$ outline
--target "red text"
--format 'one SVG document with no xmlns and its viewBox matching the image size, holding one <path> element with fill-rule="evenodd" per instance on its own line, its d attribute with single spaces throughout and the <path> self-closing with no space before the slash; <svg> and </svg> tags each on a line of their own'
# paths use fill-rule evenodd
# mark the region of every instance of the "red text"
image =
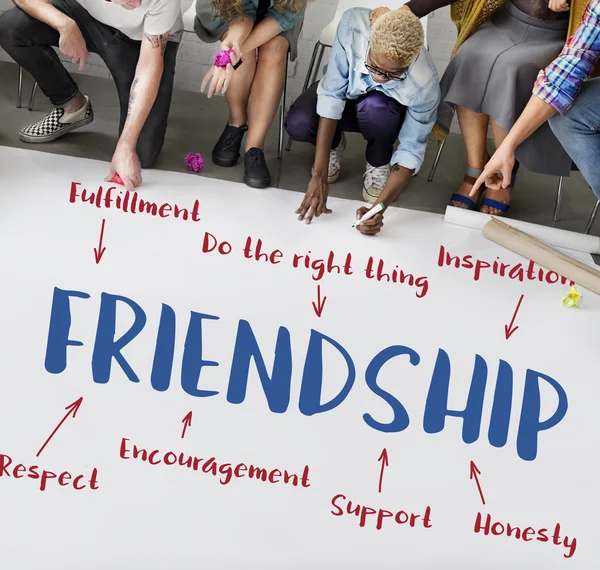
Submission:
<svg viewBox="0 0 600 570">
<path fill-rule="evenodd" d="M 278 248 L 270 252 L 266 253 L 262 251 L 263 243 L 261 239 L 257 239 L 253 251 L 252 246 L 252 239 L 249 235 L 246 240 L 245 246 L 243 250 L 244 257 L 247 259 L 254 259 L 257 261 L 267 261 L 273 264 L 279 264 L 284 254 Z"/>
<path fill-rule="evenodd" d="M 427 507 L 423 515 L 410 513 L 403 510 L 397 511 L 391 511 L 383 509 L 378 509 L 354 503 L 346 498 L 344 494 L 338 494 L 332 498 L 331 504 L 335 507 L 331 512 L 334 516 L 355 515 L 358 519 L 360 527 L 365 527 L 368 521 L 372 521 L 375 526 L 376 530 L 381 530 L 387 518 L 390 522 L 401 526 L 405 525 L 413 528 L 419 526 L 428 529 L 432 527 L 431 518 L 431 507 Z"/>
<path fill-rule="evenodd" d="M 187 208 L 182 208 L 176 204 L 164 203 L 160 204 L 140 198 L 137 191 L 120 190 L 115 187 L 104 188 L 100 186 L 96 192 L 89 192 L 85 189 L 79 190 L 80 183 L 72 181 L 69 199 L 70 203 L 83 202 L 99 208 L 109 209 L 114 208 L 123 212 L 133 214 L 140 213 L 162 218 L 172 217 L 186 221 L 190 220 L 194 222 L 200 221 L 199 210 L 199 201 L 195 200 L 191 211 Z"/>
<path fill-rule="evenodd" d="M 73 475 L 67 471 L 57 474 L 51 471 L 45 470 L 36 465 L 28 466 L 21 464 L 13 464 L 13 460 L 9 456 L 4 454 L 0 454 L 0 477 L 12 477 L 16 479 L 20 479 L 25 478 L 33 480 L 39 480 L 39 490 L 44 492 L 52 481 L 62 487 L 70 487 L 78 491 L 86 489 L 95 490 L 99 489 L 97 479 L 98 473 L 95 467 L 88 479 L 86 475 Z"/>
<path fill-rule="evenodd" d="M 281 483 L 306 488 L 310 486 L 309 479 L 309 467 L 305 466 L 301 476 L 291 473 L 286 470 L 272 469 L 271 470 L 242 463 L 235 464 L 229 463 L 219 463 L 214 456 L 206 459 L 181 453 L 170 452 L 162 452 L 156 449 L 149 451 L 135 445 L 129 446 L 129 438 L 122 438 L 120 449 L 120 458 L 125 460 L 137 459 L 152 465 L 162 465 L 182 467 L 218 477 L 221 485 L 227 485 L 235 478 L 245 478 L 254 479 L 273 484 Z"/>
<path fill-rule="evenodd" d="M 453 256 L 442 246 L 440 246 L 438 257 L 438 267 L 447 266 L 462 269 L 473 270 L 473 281 L 479 281 L 483 273 L 487 274 L 489 272 L 495 275 L 522 282 L 527 281 L 537 281 L 549 284 L 554 284 L 559 283 L 564 286 L 567 282 L 572 286 L 574 283 L 552 271 L 548 271 L 536 265 L 533 261 L 529 261 L 526 265 L 519 263 L 512 265 L 500 262 L 498 255 L 493 262 L 477 259 L 471 255 L 457 256 Z"/>
<path fill-rule="evenodd" d="M 549 535 L 549 529 L 545 528 L 535 529 L 530 526 L 525 528 L 512 525 L 509 523 L 493 522 L 491 515 L 487 514 L 484 522 L 482 513 L 478 513 L 476 519 L 474 527 L 474 532 L 486 535 L 499 536 L 505 535 L 512 538 L 526 542 L 537 541 L 545 543 L 550 542 L 557 546 L 563 546 L 567 551 L 562 555 L 566 558 L 570 558 L 574 556 L 577 545 L 577 538 L 569 539 L 568 535 L 563 538 L 560 535 L 561 529 L 560 524 L 556 524 L 551 535 Z"/>
<path fill-rule="evenodd" d="M 428 293 L 428 278 L 425 276 L 416 277 L 410 273 L 406 273 L 397 265 L 390 271 L 389 267 L 386 267 L 384 260 L 380 259 L 376 262 L 374 257 L 370 257 L 365 268 L 365 272 L 367 279 L 374 279 L 379 282 L 383 281 L 402 284 L 406 283 L 410 286 L 417 286 L 416 298 L 422 298 Z"/>
<path fill-rule="evenodd" d="M 352 261 L 352 257 L 350 253 L 346 254 L 345 259 L 341 266 L 336 264 L 336 254 L 331 250 L 325 258 L 312 258 L 312 252 L 308 250 L 307 254 L 302 255 L 294 254 L 293 261 L 293 268 L 303 267 L 313 270 L 312 280 L 319 281 L 326 274 L 334 273 L 348 275 L 352 275 L 353 271 L 351 265 Z"/>
</svg>

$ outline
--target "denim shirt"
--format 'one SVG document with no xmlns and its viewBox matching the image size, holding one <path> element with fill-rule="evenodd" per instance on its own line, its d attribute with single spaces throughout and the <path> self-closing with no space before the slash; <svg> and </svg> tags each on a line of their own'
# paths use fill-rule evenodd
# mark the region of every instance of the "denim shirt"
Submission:
<svg viewBox="0 0 600 570">
<path fill-rule="evenodd" d="M 428 137 L 435 123 L 440 97 L 439 79 L 436 68 L 426 48 L 423 48 L 402 78 L 379 84 L 373 80 L 365 65 L 370 39 L 371 27 L 369 18 L 370 10 L 363 8 L 354 8 L 345 12 L 338 26 L 327 69 L 318 87 L 317 113 L 320 117 L 337 120 L 341 119 L 347 99 L 354 100 L 368 92 L 379 91 L 406 107 L 406 115 L 398 136 L 400 143 L 391 160 L 391 165 L 399 165 L 417 172 L 421 167 L 426 149 Z"/>
<path fill-rule="evenodd" d="M 285 9 L 280 13 L 274 5 L 274 0 L 270 0 L 270 5 L 267 16 L 276 22 L 279 26 L 282 32 L 284 32 L 294 27 L 294 26 L 303 16 L 305 9 L 304 8 L 296 14 L 290 10 Z M 257 11 L 259 0 L 243 0 L 243 12 L 245 17 L 256 19 Z M 224 19 L 221 17 L 213 19 L 213 29 L 216 29 L 224 23 Z"/>
</svg>

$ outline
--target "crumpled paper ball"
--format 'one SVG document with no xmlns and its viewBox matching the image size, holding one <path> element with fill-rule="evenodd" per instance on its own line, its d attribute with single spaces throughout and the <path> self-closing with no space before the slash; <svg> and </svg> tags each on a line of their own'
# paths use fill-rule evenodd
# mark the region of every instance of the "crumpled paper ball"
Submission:
<svg viewBox="0 0 600 570">
<path fill-rule="evenodd" d="M 231 55 L 234 51 L 233 49 L 231 50 L 224 50 L 218 53 L 214 58 L 214 64 L 216 67 L 225 68 L 231 63 Z"/>
<path fill-rule="evenodd" d="M 196 153 L 190 153 L 185 156 L 185 163 L 188 168 L 189 169 L 194 172 L 198 172 L 202 170 L 205 164 L 203 158 L 200 154 Z"/>
<path fill-rule="evenodd" d="M 580 307 L 579 303 L 581 299 L 582 295 L 576 288 L 575 286 L 572 286 L 570 291 L 562 298 L 562 303 L 565 307 L 570 308 Z"/>
</svg>

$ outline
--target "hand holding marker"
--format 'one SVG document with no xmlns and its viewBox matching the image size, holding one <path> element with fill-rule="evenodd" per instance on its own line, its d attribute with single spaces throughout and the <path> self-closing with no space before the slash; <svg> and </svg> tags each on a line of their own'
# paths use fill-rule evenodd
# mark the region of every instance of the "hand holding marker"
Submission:
<svg viewBox="0 0 600 570">
<path fill-rule="evenodd" d="M 385 205 L 381 202 L 380 202 L 363 215 L 360 219 L 355 222 L 352 226 L 354 228 L 372 218 L 380 212 L 385 209 Z"/>
</svg>

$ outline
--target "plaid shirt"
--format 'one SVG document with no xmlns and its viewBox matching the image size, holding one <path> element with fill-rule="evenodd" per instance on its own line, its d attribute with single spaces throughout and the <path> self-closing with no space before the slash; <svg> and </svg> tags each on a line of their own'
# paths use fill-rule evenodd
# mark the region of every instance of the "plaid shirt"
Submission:
<svg viewBox="0 0 600 570">
<path fill-rule="evenodd" d="M 593 70 L 600 57 L 600 0 L 591 0 L 577 30 L 568 40 L 559 56 L 544 70 L 540 71 L 534 87 L 533 93 L 556 109 L 559 113 L 563 114 L 570 108 L 577 96 L 583 83 Z"/>
</svg>

